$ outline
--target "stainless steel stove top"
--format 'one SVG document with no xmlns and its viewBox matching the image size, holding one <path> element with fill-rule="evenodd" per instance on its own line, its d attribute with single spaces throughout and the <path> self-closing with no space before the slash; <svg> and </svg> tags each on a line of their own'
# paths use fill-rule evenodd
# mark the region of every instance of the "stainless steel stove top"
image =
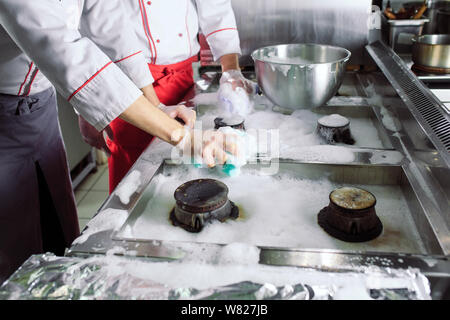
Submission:
<svg viewBox="0 0 450 320">
<path fill-rule="evenodd" d="M 326 113 L 331 110 L 355 116 L 367 117 L 376 128 L 383 141 L 381 146 L 362 145 L 350 147 L 355 160 L 343 164 L 303 159 L 259 159 L 256 165 L 263 165 L 278 160 L 282 167 L 288 167 L 297 172 L 321 172 L 320 168 L 324 168 L 340 182 L 357 183 L 360 178 L 366 177 L 373 183 L 395 182 L 408 204 L 408 212 L 420 238 L 419 246 L 407 251 L 397 248 L 374 250 L 369 247 L 359 248 L 324 246 L 312 248 L 308 246 L 261 246 L 260 264 L 285 265 L 331 270 L 355 270 L 359 267 L 373 265 L 381 267 L 404 268 L 412 267 L 420 269 L 428 276 L 450 275 L 450 263 L 448 259 L 450 252 L 450 185 L 450 169 L 445 134 L 438 136 L 435 131 L 440 129 L 425 123 L 424 117 L 433 124 L 433 116 L 444 120 L 444 129 L 450 129 L 442 110 L 417 109 L 424 103 L 440 108 L 439 102 L 422 82 L 409 73 L 404 78 L 394 76 L 386 65 L 400 63 L 391 53 L 381 46 L 367 49 L 383 72 L 348 72 L 344 82 L 338 93 L 327 105 L 316 109 Z M 110 210 L 123 211 L 128 218 L 116 226 L 103 229 L 97 227 L 84 230 L 84 238 L 73 245 L 67 254 L 77 256 L 103 253 L 120 246 L 120 254 L 138 256 L 148 259 L 181 259 L 199 252 L 213 256 L 221 245 L 213 242 L 199 243 L 194 241 L 180 242 L 154 237 L 133 238 L 126 233 L 127 226 L 131 227 L 139 218 L 154 195 L 155 182 L 154 177 L 169 172 L 174 166 L 165 160 L 170 158 L 170 147 L 156 139 L 141 156 L 130 171 L 141 171 L 142 182 L 127 204 L 121 202 L 115 191 L 98 211 L 96 217 L 107 216 Z M 203 74 L 195 89 L 197 93 L 211 92 L 221 76 L 215 70 Z M 254 80 L 254 72 L 245 69 L 244 75 Z M 202 113 L 202 106 L 196 105 L 198 113 Z M 418 89 L 423 96 L 413 96 Z M 128 174 L 119 186 L 127 182 Z M 411 85 L 418 86 L 411 92 Z"/>
</svg>

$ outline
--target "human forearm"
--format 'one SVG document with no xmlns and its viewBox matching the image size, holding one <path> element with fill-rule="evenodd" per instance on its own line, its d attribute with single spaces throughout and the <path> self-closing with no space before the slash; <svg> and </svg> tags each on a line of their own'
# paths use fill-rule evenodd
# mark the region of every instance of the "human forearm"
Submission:
<svg viewBox="0 0 450 320">
<path fill-rule="evenodd" d="M 164 112 L 153 106 L 149 102 L 144 96 L 141 96 L 120 115 L 119 117 L 146 132 L 174 145 L 176 145 L 181 139 L 184 132 L 183 127 L 180 123 L 166 115 Z"/>
<path fill-rule="evenodd" d="M 222 69 L 222 73 L 223 72 L 230 70 L 239 70 L 239 67 L 238 54 L 234 53 L 232 54 L 227 54 L 220 57 L 220 61 Z"/>
<path fill-rule="evenodd" d="M 149 85 L 143 88 L 141 88 L 141 90 L 149 102 L 155 106 L 159 105 L 160 101 L 158 97 L 157 96 L 152 84 Z"/>
<path fill-rule="evenodd" d="M 179 123 L 166 115 L 164 112 L 151 105 L 145 97 L 141 96 L 129 107 L 120 115 L 120 118 L 149 133 L 175 146 L 185 155 L 190 155 L 194 157 L 201 158 L 208 167 L 213 167 L 216 163 L 223 164 L 227 159 L 226 151 L 236 155 L 238 152 L 236 140 L 239 136 L 228 134 L 214 130 L 204 132 L 202 131 L 195 133 L 193 129 L 187 129 Z M 195 147 L 197 144 L 201 148 Z"/>
</svg>

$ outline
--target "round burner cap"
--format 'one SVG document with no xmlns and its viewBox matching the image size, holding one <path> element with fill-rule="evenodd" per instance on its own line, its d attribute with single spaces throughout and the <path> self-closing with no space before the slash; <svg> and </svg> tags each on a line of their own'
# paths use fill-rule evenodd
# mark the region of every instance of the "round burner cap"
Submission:
<svg viewBox="0 0 450 320">
<path fill-rule="evenodd" d="M 331 128 L 339 128 L 347 126 L 350 122 L 349 119 L 338 114 L 332 114 L 327 116 L 321 117 L 318 121 L 318 123 L 323 126 Z"/>
<path fill-rule="evenodd" d="M 226 185 L 218 180 L 210 179 L 195 179 L 187 182 L 178 187 L 175 191 L 174 195 L 177 206 L 191 213 L 200 213 L 214 210 L 224 205 L 228 199 L 228 189 Z"/>
<path fill-rule="evenodd" d="M 218 117 L 214 119 L 215 126 L 215 130 L 221 127 L 227 127 L 227 126 L 231 127 L 235 129 L 243 129 L 245 119 L 239 115 L 235 114 L 234 115 L 230 115 L 222 117 Z"/>
<path fill-rule="evenodd" d="M 365 190 L 359 188 L 353 187 L 342 187 L 331 192 L 330 197 L 330 201 L 339 207 L 346 209 L 353 210 L 361 210 L 369 208 L 375 205 L 376 201 L 375 196 L 371 193 Z"/>
</svg>

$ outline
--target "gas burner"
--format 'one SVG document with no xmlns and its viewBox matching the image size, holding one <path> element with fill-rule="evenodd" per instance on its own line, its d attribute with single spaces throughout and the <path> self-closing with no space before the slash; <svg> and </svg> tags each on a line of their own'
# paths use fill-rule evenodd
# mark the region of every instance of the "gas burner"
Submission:
<svg viewBox="0 0 450 320">
<path fill-rule="evenodd" d="M 321 117 L 317 122 L 317 126 L 316 133 L 325 140 L 328 144 L 333 144 L 341 142 L 346 144 L 353 145 L 355 142 L 350 131 L 350 122 L 347 118 L 337 114 L 332 114 L 332 115 Z"/>
<path fill-rule="evenodd" d="M 342 187 L 331 192 L 329 196 L 330 201 L 328 206 L 322 209 L 318 215 L 318 223 L 326 232 L 337 239 L 349 242 L 362 242 L 371 240 L 377 237 L 381 234 L 383 228 L 380 220 L 377 216 L 375 210 L 376 199 L 373 194 L 365 190 L 354 187 Z"/>
<path fill-rule="evenodd" d="M 223 117 L 218 117 L 214 119 L 215 127 L 215 129 L 219 129 L 221 127 L 226 127 L 228 126 L 234 129 L 242 130 L 245 131 L 245 129 L 244 125 L 245 119 L 242 117 L 238 115 L 233 115 L 229 116 Z"/>
<path fill-rule="evenodd" d="M 417 75 L 443 75 L 450 74 L 450 69 L 448 68 L 438 68 L 434 67 L 424 66 L 417 64 L 413 64 L 411 68 L 412 71 Z"/>
<path fill-rule="evenodd" d="M 239 215 L 239 209 L 233 202 L 228 199 L 228 187 L 223 183 L 213 179 L 199 179 L 186 182 L 177 188 L 174 194 L 176 204 L 170 215 L 170 219 L 173 225 L 181 227 L 190 232 L 200 232 L 206 224 L 216 220 L 223 222 L 229 218 L 236 219 Z"/>
</svg>

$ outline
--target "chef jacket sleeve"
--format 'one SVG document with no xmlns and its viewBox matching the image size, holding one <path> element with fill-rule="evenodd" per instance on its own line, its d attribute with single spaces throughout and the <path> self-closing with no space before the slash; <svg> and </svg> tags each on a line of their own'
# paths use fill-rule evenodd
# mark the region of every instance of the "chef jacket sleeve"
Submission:
<svg viewBox="0 0 450 320">
<path fill-rule="evenodd" d="M 83 10 L 80 23 L 80 33 L 93 41 L 138 87 L 142 88 L 153 83 L 153 78 L 147 64 L 139 42 L 135 33 L 130 25 L 130 20 L 134 17 L 130 17 L 123 5 L 123 0 L 110 0 L 106 1 L 92 0 L 85 0 L 85 4 Z"/>
<path fill-rule="evenodd" d="M 215 61 L 224 55 L 234 53 L 241 54 L 239 35 L 238 34 L 234 13 L 231 4 L 231 0 L 196 0 L 196 4 L 200 28 L 206 39 L 211 49 Z"/>
<path fill-rule="evenodd" d="M 78 30 L 78 24 L 81 12 L 80 1 L 69 1 L 41 0 L 37 1 L 21 0 L 0 0 L 0 23 L 25 54 L 29 57 L 56 88 L 90 124 L 101 130 L 117 117 L 143 94 L 139 89 L 90 39 L 81 36 Z"/>
</svg>

